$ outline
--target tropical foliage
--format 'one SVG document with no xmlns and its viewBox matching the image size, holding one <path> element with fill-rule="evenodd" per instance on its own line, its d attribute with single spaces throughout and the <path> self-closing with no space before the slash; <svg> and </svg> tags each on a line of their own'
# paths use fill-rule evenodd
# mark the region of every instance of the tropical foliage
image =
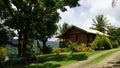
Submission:
<svg viewBox="0 0 120 68">
<path fill-rule="evenodd" d="M 115 48 L 119 46 L 120 42 L 120 38 L 119 40 L 120 36 L 120 28 L 112 26 L 109 26 L 108 29 L 107 33 L 110 35 L 110 39 L 112 43 L 113 47 L 115 47 Z"/>
<path fill-rule="evenodd" d="M 83 43 L 79 45 L 76 43 L 74 43 L 70 41 L 69 40 L 68 47 L 70 50 L 72 55 L 74 52 L 81 52 L 92 51 L 94 50 L 90 47 L 86 45 L 88 44 Z"/>
<path fill-rule="evenodd" d="M 108 40 L 110 39 L 103 35 L 97 35 L 93 42 L 90 44 L 93 49 L 96 50 L 111 49 L 112 47 L 112 45 L 110 40 Z"/>
<path fill-rule="evenodd" d="M 110 36 L 112 36 L 109 38 L 113 41 L 115 41 L 115 40 L 119 42 L 120 44 L 120 38 L 119 40 L 120 36 L 120 28 L 112 26 L 109 26 L 108 29 L 108 31 L 107 31 Z"/>
<path fill-rule="evenodd" d="M 104 17 L 104 15 L 99 15 L 94 18 L 96 19 L 93 19 L 93 24 L 91 25 L 94 25 L 90 28 L 92 29 L 100 31 L 104 33 L 105 33 L 107 29 L 109 19 L 108 21 L 107 17 Z"/>
<path fill-rule="evenodd" d="M 62 24 L 64 25 L 60 25 L 59 23 L 58 28 L 58 32 L 60 35 L 64 33 L 69 29 L 70 25 L 69 24 L 65 22 L 65 23 Z"/>
<path fill-rule="evenodd" d="M 59 21 L 60 17 L 58 12 L 57 11 L 58 9 L 62 11 L 63 12 L 67 10 L 68 9 L 64 6 L 69 6 L 71 8 L 78 6 L 79 6 L 78 0 L 47 0 L 0 0 L 0 18 L 2 19 L 2 23 L 0 23 L 5 25 L 2 27 L 7 27 L 11 30 L 15 30 L 17 31 L 18 43 L 16 46 L 18 49 L 18 55 L 21 56 L 27 56 L 27 47 L 28 47 L 31 49 L 33 47 L 28 45 L 32 42 L 34 41 L 32 40 L 38 40 L 43 42 L 43 50 L 46 49 L 47 44 L 46 46 L 47 39 L 52 37 L 55 33 L 57 29 L 57 27 L 56 23 Z"/>
</svg>

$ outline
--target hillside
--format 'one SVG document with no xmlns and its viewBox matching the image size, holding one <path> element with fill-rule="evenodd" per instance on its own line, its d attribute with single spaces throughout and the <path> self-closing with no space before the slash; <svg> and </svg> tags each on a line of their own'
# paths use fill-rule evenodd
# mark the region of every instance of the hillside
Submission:
<svg viewBox="0 0 120 68">
<path fill-rule="evenodd" d="M 57 41 L 48 41 L 47 44 L 48 45 L 53 48 L 58 48 L 59 46 L 59 42 Z"/>
<path fill-rule="evenodd" d="M 47 45 L 53 48 L 58 48 L 59 46 L 59 41 L 47 41 L 46 45 Z M 38 42 L 34 41 L 34 45 L 38 44 L 36 43 Z M 42 42 L 40 42 L 41 47 L 42 46 Z"/>
<path fill-rule="evenodd" d="M 5 49 L 6 48 L 7 55 L 12 54 L 17 54 L 17 48 L 10 45 L 6 45 Z M 59 42 L 57 41 L 48 41 L 46 44 L 53 48 L 58 48 L 59 46 Z M 34 44 L 34 48 L 32 49 L 36 50 L 36 41 Z M 15 40 L 12 41 L 15 43 L 17 43 L 17 41 Z M 42 43 L 40 41 L 41 45 L 42 47 Z"/>
</svg>

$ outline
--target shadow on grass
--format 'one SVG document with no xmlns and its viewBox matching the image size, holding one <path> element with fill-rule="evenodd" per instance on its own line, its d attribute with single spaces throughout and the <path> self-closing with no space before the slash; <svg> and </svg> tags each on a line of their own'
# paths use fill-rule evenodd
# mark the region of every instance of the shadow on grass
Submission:
<svg viewBox="0 0 120 68">
<path fill-rule="evenodd" d="M 84 54 L 75 54 L 71 55 L 72 56 L 68 59 L 71 60 L 76 60 L 80 61 L 88 59 L 88 57 Z"/>
<path fill-rule="evenodd" d="M 25 65 L 23 64 L 17 64 L 13 65 L 8 65 L 4 68 L 25 68 Z"/>
<path fill-rule="evenodd" d="M 13 65 L 7 68 L 56 68 L 61 66 L 61 64 L 52 63 L 48 63 L 49 61 L 53 61 L 62 62 L 63 61 L 68 62 L 72 60 L 79 61 L 86 60 L 88 57 L 84 54 L 62 54 L 58 55 L 45 55 L 39 56 L 37 61 L 38 61 L 39 64 L 37 64 L 37 63 L 33 61 L 32 63 L 28 64 L 23 64 L 25 63 Z"/>
<path fill-rule="evenodd" d="M 40 59 L 38 61 L 41 63 L 49 61 L 59 61 L 57 62 L 61 61 L 65 61 L 74 60 L 78 61 L 85 60 L 88 58 L 85 54 L 73 54 L 67 55 L 69 54 L 65 55 L 67 54 L 62 54 L 60 55 L 54 55 L 48 56 L 50 55 L 46 56 L 42 56 L 38 58 Z"/>
<path fill-rule="evenodd" d="M 40 64 L 29 65 L 27 66 L 23 64 L 10 65 L 5 67 L 6 68 L 56 68 L 62 66 L 60 64 L 56 64 L 46 63 L 45 64 L 39 65 Z"/>
<path fill-rule="evenodd" d="M 46 64 L 41 65 L 37 64 L 35 65 L 31 65 L 25 68 L 56 68 L 62 66 L 58 64 L 44 63 Z"/>
</svg>

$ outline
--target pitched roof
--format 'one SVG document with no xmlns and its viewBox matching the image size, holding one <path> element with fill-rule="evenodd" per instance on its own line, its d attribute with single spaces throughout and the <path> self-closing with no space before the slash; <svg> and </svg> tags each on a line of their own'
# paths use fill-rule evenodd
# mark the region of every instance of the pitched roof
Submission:
<svg viewBox="0 0 120 68">
<path fill-rule="evenodd" d="M 97 34 L 101 35 L 110 36 L 108 34 L 101 32 L 97 30 L 90 29 L 86 28 L 82 28 L 72 25 L 65 33 L 57 37 L 61 37 L 63 35 L 72 28 L 77 28 L 75 29 L 81 30 L 87 33 L 93 34 Z"/>
<path fill-rule="evenodd" d="M 95 34 L 103 35 L 108 36 L 110 36 L 108 34 L 101 32 L 97 30 L 90 29 L 86 28 L 82 28 L 72 25 L 71 28 L 74 27 L 78 29 L 82 30 L 88 33 Z"/>
</svg>

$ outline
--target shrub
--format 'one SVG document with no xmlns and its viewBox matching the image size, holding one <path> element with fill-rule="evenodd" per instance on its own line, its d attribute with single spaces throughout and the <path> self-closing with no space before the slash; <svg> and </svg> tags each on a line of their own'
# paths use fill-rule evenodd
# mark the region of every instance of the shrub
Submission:
<svg viewBox="0 0 120 68">
<path fill-rule="evenodd" d="M 53 51 L 52 47 L 50 47 L 49 45 L 47 46 L 46 47 L 42 49 L 42 51 L 44 54 L 48 54 L 52 53 L 52 49 Z"/>
<path fill-rule="evenodd" d="M 92 51 L 92 48 L 88 46 L 84 43 L 82 43 L 82 44 L 75 47 L 75 52 L 83 52 L 88 51 Z"/>
<path fill-rule="evenodd" d="M 80 46 L 81 51 L 87 51 L 87 47 L 86 44 L 82 43 Z"/>
<path fill-rule="evenodd" d="M 61 51 L 61 48 L 54 48 L 52 52 L 55 53 L 57 51 Z"/>
<path fill-rule="evenodd" d="M 115 41 L 111 41 L 113 49 L 114 48 L 118 48 L 119 43 L 118 42 L 116 39 Z"/>
<path fill-rule="evenodd" d="M 77 46 L 74 48 L 74 52 L 80 52 L 81 50 L 79 46 Z"/>
<path fill-rule="evenodd" d="M 74 51 L 76 52 L 80 52 L 85 50 L 86 44 L 83 43 L 80 45 L 75 46 Z"/>
<path fill-rule="evenodd" d="M 29 42 L 27 46 L 26 52 L 26 56 L 27 58 L 26 59 L 28 60 L 34 57 L 36 57 L 36 54 L 34 50 L 33 49 L 34 44 L 33 46 L 34 43 L 33 42 Z M 18 58 L 17 56 L 16 58 Z"/>
<path fill-rule="evenodd" d="M 101 38 L 102 37 L 97 35 L 95 39 L 91 44 L 91 46 L 94 50 L 98 50 L 103 49 L 104 45 L 103 47 L 104 44 Z"/>
<path fill-rule="evenodd" d="M 90 47 L 86 45 L 88 44 L 83 43 L 80 45 L 75 44 L 77 43 L 72 43 L 70 40 L 68 47 L 69 45 L 69 49 L 73 52 L 71 53 L 76 52 L 83 52 L 88 51 L 92 51 L 94 50 Z"/>
<path fill-rule="evenodd" d="M 11 64 L 15 64 L 22 63 L 26 60 L 22 57 L 14 56 L 10 56 L 12 57 L 9 57 L 9 61 L 7 63 Z"/>
<path fill-rule="evenodd" d="M 112 47 L 111 43 L 109 39 L 110 38 L 105 37 L 107 36 L 101 35 L 97 35 L 94 41 L 90 44 L 93 49 L 96 50 L 109 49 L 113 48 Z"/>
<path fill-rule="evenodd" d="M 0 46 L 0 68 L 5 68 L 5 64 L 4 66 L 6 55 L 6 49 Z"/>
<path fill-rule="evenodd" d="M 0 47 L 0 62 L 4 62 L 5 61 L 6 53 L 6 49 L 2 47 Z"/>
<path fill-rule="evenodd" d="M 57 50 L 55 51 L 56 55 L 59 55 L 61 51 L 59 50 Z"/>
<path fill-rule="evenodd" d="M 69 50 L 70 48 L 71 54 L 75 51 L 75 46 L 76 48 L 77 44 L 70 41 L 69 40 L 68 45 Z"/>
<path fill-rule="evenodd" d="M 53 53 L 56 53 L 56 55 L 59 55 L 61 51 L 61 49 L 59 48 L 57 48 L 53 50 Z"/>
<path fill-rule="evenodd" d="M 70 51 L 69 48 L 61 48 L 61 52 L 69 52 Z"/>
<path fill-rule="evenodd" d="M 103 44 L 105 50 L 106 49 L 111 49 L 112 47 L 112 46 L 111 42 L 109 38 L 105 36 L 102 36 L 102 38 L 104 45 Z"/>
</svg>

